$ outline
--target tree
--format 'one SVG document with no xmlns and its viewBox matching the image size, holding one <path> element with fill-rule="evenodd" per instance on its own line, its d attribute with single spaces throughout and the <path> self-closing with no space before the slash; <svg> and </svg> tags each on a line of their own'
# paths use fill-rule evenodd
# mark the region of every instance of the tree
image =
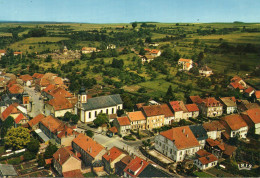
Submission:
<svg viewBox="0 0 260 178">
<path fill-rule="evenodd" d="M 164 97 L 164 101 L 175 100 L 176 98 L 173 92 L 171 84 L 168 88 L 168 89 L 165 96 Z"/>
<path fill-rule="evenodd" d="M 11 129 L 7 131 L 7 133 L 5 137 L 5 146 L 8 147 L 12 148 L 14 150 L 21 149 L 25 147 L 30 140 L 30 136 L 29 131 L 27 128 L 19 127 L 17 128 L 11 128 Z"/>
<path fill-rule="evenodd" d="M 34 159 L 36 156 L 36 154 L 32 152 L 28 151 L 27 150 L 24 154 L 24 160 L 27 161 Z"/>
<path fill-rule="evenodd" d="M 133 22 L 132 25 L 132 26 L 134 30 L 137 26 L 137 22 Z"/>
<path fill-rule="evenodd" d="M 73 123 L 73 124 L 77 124 L 77 123 L 79 120 L 79 116 L 75 114 L 73 114 L 70 112 L 66 112 L 62 120 L 69 122 L 69 121 Z"/>
<path fill-rule="evenodd" d="M 45 62 L 52 62 L 52 56 L 50 55 L 48 55 L 45 60 Z"/>
<path fill-rule="evenodd" d="M 94 135 L 93 131 L 89 130 L 88 130 L 84 132 L 86 133 L 86 135 L 90 137 L 91 139 Z"/>
<path fill-rule="evenodd" d="M 91 54 L 90 60 L 91 59 L 96 59 L 97 57 L 96 52 L 94 50 Z"/>
<path fill-rule="evenodd" d="M 104 124 L 109 122 L 108 116 L 106 114 L 102 113 L 101 113 L 99 114 L 98 114 L 97 118 L 93 121 L 96 126 L 100 126 Z"/>
<path fill-rule="evenodd" d="M 152 41 L 151 37 L 150 36 L 146 38 L 145 41 L 147 43 L 151 43 Z"/>
<path fill-rule="evenodd" d="M 46 150 L 44 154 L 44 158 L 47 159 L 52 158 L 54 153 L 58 150 L 57 146 L 53 144 L 50 143 L 47 147 Z"/>
<path fill-rule="evenodd" d="M 27 150 L 35 154 L 37 154 L 39 150 L 40 144 L 38 140 L 33 138 L 32 139 L 31 137 L 30 142 L 27 143 Z"/>
<path fill-rule="evenodd" d="M 2 121 L 1 128 L 1 138 L 5 138 L 4 137 L 6 134 L 8 129 L 14 126 L 14 118 L 12 116 L 8 116 L 4 121 L 3 123 Z"/>
<path fill-rule="evenodd" d="M 145 55 L 146 52 L 145 52 L 144 48 L 141 48 L 139 52 L 140 55 Z"/>
<path fill-rule="evenodd" d="M 124 110 L 123 109 L 119 109 L 118 111 L 117 109 L 117 116 L 120 117 L 124 114 Z"/>
<path fill-rule="evenodd" d="M 44 158 L 42 154 L 41 153 L 38 157 L 37 162 L 38 163 L 38 167 L 40 167 L 45 166 L 45 162 Z"/>
<path fill-rule="evenodd" d="M 74 124 L 77 124 L 79 120 L 79 116 L 76 114 L 72 114 L 71 118 L 71 122 Z"/>
</svg>

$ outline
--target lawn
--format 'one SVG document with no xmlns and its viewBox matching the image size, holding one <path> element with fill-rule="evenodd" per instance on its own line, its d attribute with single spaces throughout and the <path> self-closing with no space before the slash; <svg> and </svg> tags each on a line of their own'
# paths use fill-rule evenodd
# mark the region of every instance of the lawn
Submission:
<svg viewBox="0 0 260 178">
<path fill-rule="evenodd" d="M 96 177 L 98 175 L 94 174 L 96 173 L 91 172 L 83 174 L 84 177 Z"/>
<path fill-rule="evenodd" d="M 212 176 L 211 175 L 204 172 L 197 172 L 199 171 L 192 173 L 197 177 L 214 177 Z"/>
<path fill-rule="evenodd" d="M 4 146 L 0 146 L 0 154 L 6 153 L 5 152 L 5 147 Z"/>
</svg>

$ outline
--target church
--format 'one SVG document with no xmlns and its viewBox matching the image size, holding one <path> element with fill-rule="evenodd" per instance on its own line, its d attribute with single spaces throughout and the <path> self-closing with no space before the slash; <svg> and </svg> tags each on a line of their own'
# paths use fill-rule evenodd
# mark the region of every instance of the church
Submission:
<svg viewBox="0 0 260 178">
<path fill-rule="evenodd" d="M 91 98 L 88 99 L 86 90 L 82 87 L 79 92 L 78 95 L 78 101 L 76 105 L 75 106 L 75 114 L 79 114 L 81 122 L 85 123 L 89 123 L 96 119 L 97 115 L 100 113 L 104 113 L 108 115 L 117 113 L 117 110 L 119 110 L 123 109 L 123 103 L 121 98 L 119 94 L 110 95 Z"/>
</svg>

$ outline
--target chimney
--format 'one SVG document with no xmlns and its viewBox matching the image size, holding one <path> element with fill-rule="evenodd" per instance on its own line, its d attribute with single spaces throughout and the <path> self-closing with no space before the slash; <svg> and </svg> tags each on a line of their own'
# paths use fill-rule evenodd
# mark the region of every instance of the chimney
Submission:
<svg viewBox="0 0 260 178">
<path fill-rule="evenodd" d="M 60 155 L 59 153 L 58 161 L 60 161 Z"/>
<path fill-rule="evenodd" d="M 141 165 L 143 165 L 143 160 L 141 160 Z"/>
<path fill-rule="evenodd" d="M 185 129 L 183 129 L 183 133 L 185 133 Z"/>
<path fill-rule="evenodd" d="M 188 134 L 186 136 L 188 139 Z"/>
</svg>

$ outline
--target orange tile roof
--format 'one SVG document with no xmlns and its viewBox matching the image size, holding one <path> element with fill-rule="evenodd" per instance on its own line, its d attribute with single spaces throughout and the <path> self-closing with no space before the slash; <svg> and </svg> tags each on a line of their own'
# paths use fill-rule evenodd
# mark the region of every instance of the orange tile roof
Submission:
<svg viewBox="0 0 260 178">
<path fill-rule="evenodd" d="M 164 114 L 160 106 L 161 105 L 152 105 L 150 106 L 143 106 L 142 108 L 144 112 L 144 114 L 148 117 L 163 115 L 164 115 Z"/>
<path fill-rule="evenodd" d="M 124 172 L 128 174 L 132 177 L 138 177 L 138 176 L 145 168 L 146 167 L 150 164 L 146 161 L 137 156 L 132 160 L 131 160 L 129 164 L 128 163 L 124 170 Z M 137 172 L 136 171 L 138 172 L 134 175 L 133 172 Z M 128 171 L 131 170 L 131 172 Z"/>
<path fill-rule="evenodd" d="M 73 106 L 69 101 L 69 100 L 63 97 L 56 97 L 52 99 L 47 102 L 47 104 L 51 105 L 54 109 L 55 111 L 69 109 L 73 108 Z"/>
<path fill-rule="evenodd" d="M 161 51 L 154 49 L 153 48 L 150 52 L 150 53 L 157 54 Z"/>
<path fill-rule="evenodd" d="M 79 177 L 84 177 L 80 170 L 79 169 L 75 170 L 74 170 L 61 173 L 63 174 L 63 177 L 74 177 L 72 178 Z"/>
<path fill-rule="evenodd" d="M 112 162 L 121 155 L 124 153 L 118 148 L 114 146 L 115 147 L 113 147 L 105 154 L 103 156 L 104 159 L 110 162 Z"/>
<path fill-rule="evenodd" d="M 179 149 L 179 150 L 188 148 L 200 146 L 199 142 L 197 140 L 192 132 L 188 126 L 181 126 L 183 127 L 179 127 L 173 128 L 171 129 L 160 133 L 160 135 L 161 135 L 172 141 L 174 141 L 174 143 L 177 149 Z"/>
<path fill-rule="evenodd" d="M 195 153 L 200 157 L 202 157 L 210 155 L 212 153 L 210 153 L 203 149 L 201 149 Z"/>
<path fill-rule="evenodd" d="M 47 165 L 52 163 L 53 158 L 48 158 L 50 159 L 45 159 L 45 162 Z"/>
<path fill-rule="evenodd" d="M 165 117 L 173 117 L 174 115 L 174 114 L 170 108 L 167 104 L 163 104 L 159 106 L 161 107 L 163 114 L 164 112 Z"/>
<path fill-rule="evenodd" d="M 14 54 L 22 54 L 22 52 L 14 52 Z"/>
<path fill-rule="evenodd" d="M 78 135 L 79 133 L 73 130 L 72 128 L 65 126 L 63 130 L 57 135 L 58 138 L 62 138 L 68 136 L 74 135 Z"/>
<path fill-rule="evenodd" d="M 218 121 L 213 121 L 211 122 L 203 123 L 203 128 L 207 131 L 218 131 L 225 130 L 225 127 Z"/>
<path fill-rule="evenodd" d="M 200 96 L 191 96 L 189 97 L 190 99 L 193 103 L 198 103 L 196 104 L 202 103 L 202 98 L 201 100 Z"/>
<path fill-rule="evenodd" d="M 250 119 L 256 124 L 260 123 L 260 108 L 253 108 L 246 111 L 246 112 Z"/>
<path fill-rule="evenodd" d="M 13 84 L 17 84 L 17 81 L 14 79 L 12 79 L 8 81 L 7 86 L 9 89 Z"/>
<path fill-rule="evenodd" d="M 32 77 L 35 78 L 37 78 L 38 79 L 43 77 L 44 75 L 45 74 L 35 73 L 34 73 Z"/>
<path fill-rule="evenodd" d="M 186 62 L 191 63 L 192 61 L 192 59 L 188 59 L 180 58 L 179 61 L 182 62 Z"/>
<path fill-rule="evenodd" d="M 28 119 L 21 113 L 14 119 L 16 120 L 14 120 L 16 124 L 19 124 L 21 120 L 26 119 Z"/>
<path fill-rule="evenodd" d="M 0 50 L 0 53 L 6 53 L 6 50 Z"/>
<path fill-rule="evenodd" d="M 62 121 L 58 119 L 53 117 L 53 116 L 50 115 L 44 118 L 45 119 L 40 120 L 40 124 L 41 123 L 52 132 L 55 133 L 58 131 L 61 131 L 62 130 L 64 125 L 63 125 Z"/>
<path fill-rule="evenodd" d="M 242 80 L 243 79 L 238 76 L 234 76 L 231 80 L 231 82 L 238 82 Z"/>
<path fill-rule="evenodd" d="M 202 102 L 203 104 L 204 102 L 205 106 L 209 107 L 222 106 L 222 104 L 217 100 L 213 97 L 208 97 L 210 98 L 203 99 Z"/>
<path fill-rule="evenodd" d="M 73 138 L 73 142 L 79 146 L 81 148 L 93 158 L 95 158 L 103 149 L 104 151 L 104 147 L 89 137 L 85 135 L 81 134 L 79 134 L 74 140 Z"/>
<path fill-rule="evenodd" d="M 239 114 L 234 114 L 226 116 L 222 118 L 221 117 L 221 122 L 226 122 L 229 127 L 233 130 L 237 130 L 243 127 L 246 127 L 247 125 L 247 124 Z"/>
<path fill-rule="evenodd" d="M 2 113 L 2 117 L 1 117 L 3 121 L 11 114 L 14 114 L 21 113 L 21 111 L 17 109 L 18 104 L 16 103 L 13 104 L 8 106 Z"/>
<path fill-rule="evenodd" d="M 32 76 L 31 76 L 28 74 L 24 75 L 21 75 L 19 78 L 23 80 L 25 82 L 29 80 L 33 80 Z"/>
<path fill-rule="evenodd" d="M 199 158 L 198 158 L 200 162 L 204 165 L 218 160 L 217 157 L 212 154 L 211 155 Z"/>
<path fill-rule="evenodd" d="M 14 84 L 9 88 L 8 89 L 11 94 L 20 94 L 24 92 L 24 91 L 23 87 L 19 84 Z"/>
<path fill-rule="evenodd" d="M 136 121 L 145 120 L 146 119 L 142 112 L 140 111 L 136 111 L 134 112 L 130 112 L 129 111 L 128 116 L 130 120 L 131 121 Z"/>
<path fill-rule="evenodd" d="M 145 104 L 146 103 L 137 103 L 136 105 L 137 109 L 141 109 Z"/>
<path fill-rule="evenodd" d="M 230 155 L 228 156 L 232 155 L 232 153 L 236 151 L 237 147 L 224 143 L 224 145 L 225 149 L 223 153 L 226 155 Z"/>
<path fill-rule="evenodd" d="M 109 131 L 111 131 L 113 133 L 117 133 L 118 131 L 116 127 L 115 126 L 110 128 L 109 127 Z"/>
<path fill-rule="evenodd" d="M 32 127 L 37 124 L 44 118 L 46 117 L 42 114 L 39 114 L 36 116 L 28 122 L 29 126 Z"/>
<path fill-rule="evenodd" d="M 214 140 L 210 138 L 209 138 L 205 141 L 212 147 L 222 144 L 221 143 L 221 142 L 217 140 Z"/>
<path fill-rule="evenodd" d="M 118 117 L 117 120 L 120 126 L 131 125 L 131 124 L 128 117 L 126 116 L 122 116 L 124 117 Z"/>
<path fill-rule="evenodd" d="M 58 77 L 55 77 L 53 81 L 55 85 L 63 85 L 64 84 L 62 78 Z"/>
<path fill-rule="evenodd" d="M 195 104 L 186 104 L 185 106 L 189 112 L 192 112 L 199 111 L 199 109 L 197 105 Z"/>
<path fill-rule="evenodd" d="M 72 151 L 65 147 L 63 147 L 59 148 L 53 155 L 53 158 L 62 166 L 70 157 L 74 157 L 76 159 L 80 161 L 80 160 Z"/>
<path fill-rule="evenodd" d="M 259 90 L 255 92 L 255 95 L 258 100 L 260 97 L 260 90 Z"/>
<path fill-rule="evenodd" d="M 55 89 L 51 91 L 50 90 L 50 95 L 52 95 L 54 97 L 60 97 L 71 98 L 72 96 L 73 95 L 64 89 L 60 87 Z"/>
<path fill-rule="evenodd" d="M 169 102 L 169 103 L 174 111 L 174 112 L 183 111 L 180 105 L 180 102 L 178 101 L 173 101 Z"/>
<path fill-rule="evenodd" d="M 244 92 L 249 94 L 255 90 L 251 87 L 250 87 L 248 88 L 244 91 Z"/>
<path fill-rule="evenodd" d="M 241 90 L 246 89 L 243 87 L 244 86 L 237 82 L 233 82 L 229 84 L 235 89 L 237 89 L 237 88 Z"/>
<path fill-rule="evenodd" d="M 56 86 L 52 84 L 49 84 L 46 88 L 41 91 L 43 91 L 49 94 L 50 94 L 50 92 L 56 88 Z"/>
</svg>

